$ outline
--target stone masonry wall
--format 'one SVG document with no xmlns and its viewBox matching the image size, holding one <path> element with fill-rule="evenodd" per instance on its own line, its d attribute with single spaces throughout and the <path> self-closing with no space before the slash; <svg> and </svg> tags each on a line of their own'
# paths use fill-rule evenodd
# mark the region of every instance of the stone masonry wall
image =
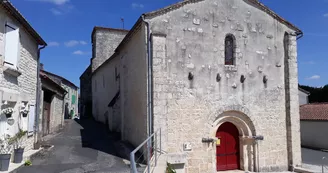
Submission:
<svg viewBox="0 0 328 173">
<path fill-rule="evenodd" d="M 105 121 L 111 121 L 113 120 L 109 119 L 112 112 L 109 112 L 110 109 L 109 109 L 108 105 L 114 97 L 119 90 L 119 79 L 116 79 L 115 72 L 115 67 L 118 70 L 120 67 L 120 59 L 119 57 L 115 57 L 108 63 L 104 64 L 104 66 L 99 68 L 92 76 L 92 97 L 93 107 L 92 109 L 95 120 L 99 121 L 103 123 L 108 123 Z"/>
<path fill-rule="evenodd" d="M 144 26 L 140 26 L 138 30 L 134 34 L 129 42 L 124 45 L 120 51 L 112 59 L 105 63 L 94 72 L 92 78 L 92 97 L 93 107 L 92 109 L 95 119 L 105 124 L 107 116 L 109 121 L 113 114 L 118 114 L 107 106 L 118 91 L 120 91 L 119 102 L 120 112 L 119 110 L 121 121 L 114 118 L 112 119 L 116 122 L 123 122 L 119 126 L 123 140 L 127 140 L 136 146 L 142 143 L 147 137 L 147 92 L 147 80 L 146 52 L 145 33 Z M 120 77 L 116 81 L 115 74 L 115 67 Z M 113 128 L 118 125 L 112 125 Z"/>
<path fill-rule="evenodd" d="M 80 102 L 81 108 L 81 115 L 84 116 L 91 116 L 92 114 L 92 81 L 91 77 L 92 77 L 91 69 L 91 65 L 90 65 L 81 76 L 80 79 L 80 94 L 81 104 Z"/>
<path fill-rule="evenodd" d="M 145 26 L 142 24 L 138 30 L 134 34 L 130 41 L 127 43 L 125 45 L 120 52 L 121 61 L 120 78 L 121 81 L 120 86 L 121 113 L 122 117 L 123 139 L 131 142 L 134 146 L 138 146 L 146 139 L 148 134 L 147 129 L 147 63 L 146 41 L 146 37 Z"/>
<path fill-rule="evenodd" d="M 50 125 L 50 133 L 54 133 L 58 131 L 62 126 L 64 122 L 64 108 L 63 99 L 59 97 L 61 96 L 55 95 L 52 101 L 51 106 L 52 110 L 51 108 Z"/>
<path fill-rule="evenodd" d="M 15 111 L 12 116 L 15 121 L 15 123 L 11 126 L 5 123 L 8 127 L 4 133 L 11 135 L 15 135 L 18 131 L 18 124 L 20 115 L 19 111 L 21 108 L 21 104 L 22 102 L 30 104 L 35 105 L 36 99 L 37 70 L 37 56 L 38 46 L 34 39 L 26 31 L 17 21 L 12 18 L 6 13 L 4 9 L 0 9 L 0 25 L 3 27 L 0 27 L 0 89 L 3 95 L 10 96 L 14 99 L 13 102 L 8 103 L 15 109 Z M 17 64 L 18 69 L 22 74 L 17 77 L 11 75 L 3 72 L 3 67 L 5 56 L 4 48 L 5 38 L 5 27 L 6 21 L 15 25 L 19 28 L 20 49 L 19 58 Z M 29 137 L 28 142 L 27 146 L 31 146 L 33 143 L 33 137 Z M 24 118 L 22 124 L 28 124 L 28 118 Z M 27 147 L 27 150 L 31 148 L 32 147 Z"/>
<path fill-rule="evenodd" d="M 93 43 L 93 57 L 91 60 L 92 72 L 93 72 L 104 62 L 113 55 L 116 48 L 123 39 L 127 33 L 129 31 L 124 30 L 108 29 L 104 28 L 106 29 L 96 29 L 94 33 L 94 35 L 92 35 Z"/>
<path fill-rule="evenodd" d="M 235 111 L 237 116 L 242 114 L 247 116 L 250 125 L 255 127 L 255 135 L 264 135 L 264 140 L 258 143 L 258 156 L 254 156 L 259 163 L 258 165 L 250 161 L 250 165 L 240 165 L 245 169 L 252 170 L 255 165 L 259 166 L 260 171 L 286 171 L 288 167 L 287 147 L 292 148 L 294 154 L 293 161 L 295 165 L 300 163 L 299 118 L 298 110 L 296 44 L 296 37 L 291 38 L 289 67 L 290 95 L 290 102 L 292 122 L 292 146 L 287 146 L 284 68 L 284 32 L 293 33 L 293 31 L 264 12 L 240 0 L 207 0 L 196 3 L 189 4 L 179 9 L 172 11 L 150 20 L 152 32 L 162 36 L 153 36 L 154 105 L 154 128 L 163 128 L 167 136 L 163 136 L 165 141 L 164 150 L 170 153 L 182 153 L 187 154 L 187 161 L 184 166 L 188 173 L 216 172 L 216 165 L 215 146 L 202 143 L 202 138 L 214 137 L 219 124 L 215 124 L 217 120 L 230 115 L 229 111 Z M 224 42 L 226 34 L 233 34 L 236 39 L 236 66 L 231 66 L 224 65 Z M 182 145 L 190 142 L 193 151 L 184 151 Z M 193 81 L 188 79 L 189 72 L 194 75 Z M 247 78 L 243 84 L 240 79 L 243 74 Z M 265 75 L 268 79 L 267 84 L 262 83 Z M 240 159 L 246 161 L 246 158 Z"/>
</svg>

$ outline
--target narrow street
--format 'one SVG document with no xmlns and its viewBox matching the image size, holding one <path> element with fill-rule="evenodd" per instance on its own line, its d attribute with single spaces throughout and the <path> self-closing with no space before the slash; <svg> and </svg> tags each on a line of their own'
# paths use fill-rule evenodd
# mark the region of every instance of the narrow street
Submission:
<svg viewBox="0 0 328 173">
<path fill-rule="evenodd" d="M 109 133 L 106 130 L 105 126 L 88 119 L 89 120 L 69 120 L 65 122 L 65 126 L 61 133 L 50 139 L 47 143 L 55 146 L 52 148 L 44 151 L 40 153 L 32 159 L 33 166 L 28 167 L 24 167 L 18 170 L 18 173 L 90 173 L 88 172 L 97 173 L 129 173 L 129 166 L 123 162 L 123 158 L 127 159 L 129 151 L 122 146 L 117 134 Z"/>
</svg>

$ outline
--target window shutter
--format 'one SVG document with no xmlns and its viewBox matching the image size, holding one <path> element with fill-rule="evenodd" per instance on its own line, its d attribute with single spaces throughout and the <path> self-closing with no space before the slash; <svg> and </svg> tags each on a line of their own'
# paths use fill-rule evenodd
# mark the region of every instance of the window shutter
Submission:
<svg viewBox="0 0 328 173">
<path fill-rule="evenodd" d="M 34 105 L 30 105 L 29 112 L 28 123 L 29 121 L 28 126 L 28 135 L 30 135 L 28 136 L 33 135 L 34 130 L 35 118 L 35 107 Z"/>
<path fill-rule="evenodd" d="M 5 60 L 6 64 L 13 65 L 11 66 L 17 67 L 18 56 L 19 50 L 19 29 L 8 25 L 6 25 L 6 29 L 5 44 Z"/>
</svg>

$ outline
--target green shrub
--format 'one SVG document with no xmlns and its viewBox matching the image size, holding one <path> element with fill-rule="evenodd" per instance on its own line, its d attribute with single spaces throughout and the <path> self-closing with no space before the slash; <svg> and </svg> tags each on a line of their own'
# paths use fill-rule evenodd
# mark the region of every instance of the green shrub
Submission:
<svg viewBox="0 0 328 173">
<path fill-rule="evenodd" d="M 24 165 L 27 166 L 31 166 L 32 164 L 32 162 L 30 160 L 26 160 L 28 161 L 25 161 Z"/>
<path fill-rule="evenodd" d="M 171 164 L 167 163 L 166 173 L 176 173 L 176 172 L 173 168 Z"/>
</svg>

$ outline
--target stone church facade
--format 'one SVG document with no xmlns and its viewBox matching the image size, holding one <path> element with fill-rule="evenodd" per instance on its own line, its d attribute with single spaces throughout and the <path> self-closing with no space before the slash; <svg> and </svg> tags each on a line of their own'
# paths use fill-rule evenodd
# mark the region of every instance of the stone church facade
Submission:
<svg viewBox="0 0 328 173">
<path fill-rule="evenodd" d="M 92 72 L 92 108 L 94 116 L 101 121 L 112 121 L 114 115 L 109 116 L 112 110 L 107 104 L 116 100 L 120 110 L 115 116 L 119 116 L 119 125 L 122 138 L 137 146 L 158 129 L 162 130 L 162 147 L 165 152 L 185 159 L 180 164 L 185 172 L 197 173 L 212 172 L 236 169 L 259 172 L 272 171 L 287 171 L 301 165 L 300 129 L 299 112 L 297 54 L 297 40 L 303 33 L 296 27 L 279 16 L 256 0 L 186 0 L 162 9 L 143 14 L 108 59 Z"/>
</svg>

